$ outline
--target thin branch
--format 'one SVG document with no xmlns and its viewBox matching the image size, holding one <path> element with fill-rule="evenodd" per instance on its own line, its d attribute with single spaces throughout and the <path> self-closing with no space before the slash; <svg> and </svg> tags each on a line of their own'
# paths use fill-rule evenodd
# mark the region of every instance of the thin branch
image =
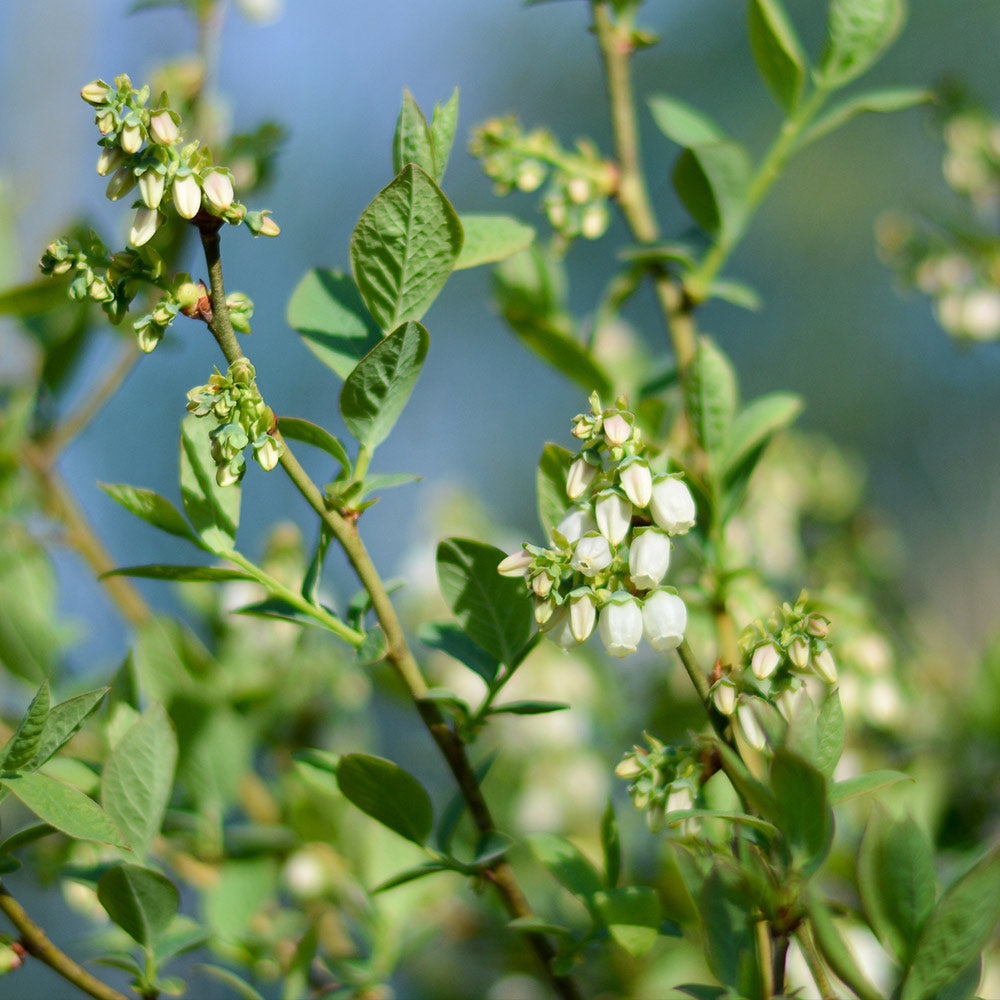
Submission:
<svg viewBox="0 0 1000 1000">
<path fill-rule="evenodd" d="M 50 967 L 65 980 L 96 1000 L 129 1000 L 126 996 L 97 979 L 53 944 L 44 932 L 27 914 L 22 905 L 0 884 L 0 910 L 20 934 L 20 941 L 26 952 Z"/>
</svg>

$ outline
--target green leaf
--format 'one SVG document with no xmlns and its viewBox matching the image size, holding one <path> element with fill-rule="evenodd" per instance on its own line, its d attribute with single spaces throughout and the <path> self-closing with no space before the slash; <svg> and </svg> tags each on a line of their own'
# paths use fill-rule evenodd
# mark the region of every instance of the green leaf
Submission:
<svg viewBox="0 0 1000 1000">
<path fill-rule="evenodd" d="M 595 909 L 615 941 L 634 959 L 650 949 L 658 938 L 661 919 L 660 903 L 654 890 L 647 887 L 627 886 L 594 894 Z"/>
<path fill-rule="evenodd" d="M 837 805 L 854 797 L 887 787 L 905 780 L 913 780 L 909 775 L 893 770 L 881 769 L 834 783 L 829 792 L 829 800 L 832 805 Z"/>
<path fill-rule="evenodd" d="M 760 76 L 779 104 L 787 112 L 791 112 L 797 105 L 801 95 L 807 61 L 795 31 L 780 0 L 750 0 L 748 9 L 749 35 L 752 52 Z"/>
<path fill-rule="evenodd" d="M 461 249 L 463 236 L 459 218 L 432 178 L 410 163 L 375 198 L 362 212 L 350 239 L 350 258 L 352 272 L 366 306 L 384 331 L 394 330 L 403 323 L 420 319 L 440 290 L 453 268 Z"/>
<path fill-rule="evenodd" d="M 588 859 L 569 840 L 555 834 L 542 833 L 530 835 L 527 839 L 529 846 L 538 859 L 563 887 L 587 902 L 603 890 L 603 883 L 597 871 Z"/>
<path fill-rule="evenodd" d="M 717 279 L 712 281 L 707 290 L 705 300 L 715 298 L 755 313 L 762 308 L 762 299 L 755 289 L 744 283 L 726 279 Z"/>
<path fill-rule="evenodd" d="M 817 743 L 817 756 L 814 762 L 816 766 L 828 781 L 832 779 L 833 773 L 844 750 L 844 714 L 837 690 L 832 690 L 827 695 L 820 707 L 816 720 Z"/>
<path fill-rule="evenodd" d="M 100 578 L 115 576 L 126 576 L 139 578 L 158 579 L 179 582 L 218 582 L 238 580 L 254 580 L 255 578 L 244 571 L 230 568 L 163 564 L 139 565 L 141 566 L 120 567 L 101 574 Z"/>
<path fill-rule="evenodd" d="M 288 304 L 286 318 L 289 325 L 298 332 L 305 344 L 318 359 L 342 379 L 346 378 L 358 362 L 381 339 L 381 331 L 368 312 L 355 284 L 349 276 L 335 270 L 313 269 L 305 274 L 296 287 Z"/>
<path fill-rule="evenodd" d="M 558 525 L 570 505 L 566 492 L 568 472 L 574 457 L 570 451 L 554 443 L 546 443 L 541 454 L 536 474 L 536 486 L 539 520 L 547 537 L 551 537 L 553 529 Z"/>
<path fill-rule="evenodd" d="M 765 447 L 776 433 L 790 425 L 801 411 L 803 404 L 801 397 L 791 393 L 775 392 L 754 399 L 734 417 L 729 429 L 728 444 L 720 471 L 725 480 L 727 490 L 747 480 L 755 467 Z"/>
<path fill-rule="evenodd" d="M 190 541 L 196 545 L 201 546 L 200 540 L 195 536 L 187 522 L 170 501 L 151 490 L 143 489 L 124 484 L 108 484 L 99 482 L 98 486 L 113 499 L 135 515 L 163 531 Z"/>
<path fill-rule="evenodd" d="M 621 844 L 613 804 L 609 798 L 602 816 L 600 828 L 600 836 L 604 861 L 604 882 L 607 889 L 613 889 L 617 886 L 621 869 Z"/>
<path fill-rule="evenodd" d="M 362 811 L 383 825 L 416 844 L 422 846 L 430 833 L 433 823 L 433 811 L 429 796 L 420 783 L 407 772 L 390 761 L 366 754 L 353 753 L 340 757 L 336 771 L 337 784 L 344 796 Z"/>
<path fill-rule="evenodd" d="M 729 141 L 719 141 L 686 148 L 678 159 L 673 172 L 673 185 L 681 201 L 697 224 L 713 236 L 717 234 L 723 239 L 732 242 L 741 230 L 745 216 L 745 196 L 750 170 L 749 160 L 745 151 L 739 144 Z"/>
<path fill-rule="evenodd" d="M 775 753 L 770 772 L 770 785 L 781 813 L 781 828 L 801 862 L 806 874 L 816 869 L 828 853 L 833 834 L 833 814 L 826 797 L 826 783 L 823 774 L 810 764 L 780 747 Z"/>
<path fill-rule="evenodd" d="M 107 813 L 91 799 L 78 789 L 39 772 L 30 772 L 12 776 L 5 776 L 0 783 L 42 820 L 72 838 L 104 843 L 120 849 L 127 846 L 121 834 Z"/>
<path fill-rule="evenodd" d="M 205 921 L 218 937 L 226 941 L 237 941 L 251 924 L 256 913 L 267 903 L 272 900 L 278 889 L 279 868 L 275 857 L 264 855 L 256 857 L 224 861 L 216 867 L 220 877 L 212 884 L 201 891 Z"/>
<path fill-rule="evenodd" d="M 507 854 L 515 844 L 511 837 L 496 831 L 491 831 L 480 836 L 477 840 L 471 866 L 478 868 L 486 868 Z"/>
<path fill-rule="evenodd" d="M 572 937 L 572 932 L 567 928 L 560 925 L 554 924 L 535 916 L 515 918 L 509 921 L 506 926 L 511 929 L 524 933 L 538 933 L 556 937 L 567 938 Z"/>
<path fill-rule="evenodd" d="M 663 94 L 655 94 L 648 99 L 648 104 L 656 125 L 667 138 L 685 148 L 726 140 L 725 133 L 706 115 L 682 100 Z"/>
<path fill-rule="evenodd" d="M 227 969 L 209 964 L 202 964 L 195 967 L 198 971 L 206 972 L 212 977 L 233 988 L 243 1000 L 266 1000 L 263 996 L 252 986 L 243 979 Z"/>
<path fill-rule="evenodd" d="M 381 341 L 361 360 L 345 381 L 340 396 L 340 410 L 348 430 L 364 447 L 373 448 L 386 438 L 406 404 L 426 355 L 429 341 L 427 331 L 418 323 L 408 322 Z"/>
<path fill-rule="evenodd" d="M 841 937 L 826 906 L 814 892 L 808 892 L 806 899 L 807 911 L 809 915 L 817 945 L 831 968 L 843 982 L 847 984 L 861 1000 L 884 1000 L 884 995 L 868 981 L 851 952 Z"/>
<path fill-rule="evenodd" d="M 405 473 L 397 473 L 393 474 L 378 474 L 368 475 L 364 478 L 362 490 L 359 499 L 363 499 L 375 493 L 394 487 L 421 481 L 422 476 Z"/>
<path fill-rule="evenodd" d="M 696 438 L 706 453 L 712 470 L 719 470 L 724 464 L 737 405 L 737 386 L 735 373 L 727 357 L 707 336 L 699 339 L 692 365 L 685 383 L 686 412 L 691 420 Z"/>
<path fill-rule="evenodd" d="M 124 930 L 139 944 L 145 947 L 153 947 L 166 931 L 177 911 L 179 904 L 179 894 L 174 884 L 158 872 L 134 864 L 121 864 L 108 869 L 100 878 L 97 885 L 97 897 L 113 922 Z"/>
<path fill-rule="evenodd" d="M 54 755 L 79 729 L 87 718 L 97 709 L 109 688 L 105 687 L 86 692 L 66 700 L 53 707 L 47 717 L 42 735 L 35 755 L 31 762 L 31 768 L 40 767 Z"/>
<path fill-rule="evenodd" d="M 827 41 L 816 75 L 818 85 L 831 89 L 841 87 L 862 74 L 876 61 L 901 30 L 904 18 L 903 0 L 831 0 L 828 8 L 827 27 Z"/>
<path fill-rule="evenodd" d="M 392 144 L 392 152 L 393 174 L 397 174 L 408 164 L 413 163 L 431 177 L 437 177 L 437 171 L 432 138 L 426 119 L 408 89 L 404 87 L 401 106 L 397 119 Z"/>
<path fill-rule="evenodd" d="M 436 101 L 431 118 L 430 129 L 436 168 L 434 178 L 440 185 L 450 156 L 457 124 L 459 103 L 459 92 L 457 86 L 444 104 Z"/>
<path fill-rule="evenodd" d="M 462 214 L 460 219 L 464 234 L 462 249 L 454 266 L 454 271 L 503 260 L 531 245 L 535 238 L 535 229 L 509 216 L 498 214 Z"/>
<path fill-rule="evenodd" d="M 274 597 L 234 609 L 233 613 L 256 617 L 293 622 L 300 625 L 320 628 L 329 631 L 328 627 L 321 621 L 282 598 Z"/>
<path fill-rule="evenodd" d="M 944 892 L 923 925 L 900 995 L 900 1000 L 923 1000 L 944 987 L 970 964 L 989 941 L 1000 916 L 1000 845 L 995 845 L 986 855 Z"/>
<path fill-rule="evenodd" d="M 500 663 L 499 659 L 486 651 L 470 639 L 468 635 L 453 623 L 423 623 L 418 630 L 418 639 L 426 646 L 447 654 L 466 666 L 481 677 L 488 685 L 496 678 Z"/>
<path fill-rule="evenodd" d="M 887 113 L 905 109 L 921 103 L 933 100 L 933 94 L 929 91 L 917 88 L 887 88 L 868 92 L 845 100 L 826 112 L 799 137 L 795 149 L 799 151 L 863 113 Z"/>
<path fill-rule="evenodd" d="M 545 714 L 557 711 L 567 710 L 572 706 L 568 704 L 535 700 L 518 700 L 492 706 L 489 714 L 503 714 L 528 715 Z"/>
<path fill-rule="evenodd" d="M 0 315 L 33 316 L 44 314 L 66 303 L 66 282 L 47 277 L 41 280 L 6 289 L 0 295 Z"/>
<path fill-rule="evenodd" d="M 161 704 L 152 704 L 124 734 L 115 745 L 104 767 L 101 784 L 101 798 L 103 806 L 122 832 L 135 853 L 140 859 L 146 856 L 160 828 L 172 788 L 177 756 L 177 740 L 172 726 Z"/>
<path fill-rule="evenodd" d="M 710 969 L 719 981 L 740 996 L 756 996 L 756 985 L 759 981 L 759 964 L 748 902 L 740 893 L 723 878 L 718 867 L 713 866 L 703 883 L 697 900 L 705 937 L 705 955 Z"/>
<path fill-rule="evenodd" d="M 505 318 L 511 329 L 526 347 L 586 392 L 597 391 L 600 396 L 609 397 L 613 391 L 610 377 L 599 363 L 562 325 L 543 318 L 515 319 L 505 313 Z"/>
<path fill-rule="evenodd" d="M 454 870 L 449 865 L 439 862 L 433 862 L 429 861 L 403 871 L 381 882 L 370 890 L 373 895 L 384 892 L 397 887 L 420 879 L 435 873 Z"/>
<path fill-rule="evenodd" d="M 0 770 L 15 771 L 26 765 L 36 756 L 42 740 L 45 725 L 50 709 L 50 694 L 48 680 L 44 680 L 20 721 L 17 729 L 7 742 L 0 758 Z"/>
<path fill-rule="evenodd" d="M 441 541 L 437 550 L 437 574 L 441 592 L 464 632 L 477 644 L 504 664 L 513 665 L 530 637 L 532 626 L 531 602 L 522 579 L 499 576 L 496 568 L 505 556 L 501 550 L 471 539 L 452 538 Z"/>
<path fill-rule="evenodd" d="M 232 549 L 239 520 L 241 491 L 239 484 L 220 488 L 215 479 L 216 466 L 211 454 L 209 433 L 215 427 L 210 419 L 188 415 L 181 424 L 180 469 L 180 481 L 183 507 L 190 522 L 209 550 L 218 553 Z"/>
<path fill-rule="evenodd" d="M 351 464 L 347 454 L 340 442 L 322 427 L 304 419 L 288 417 L 279 417 L 278 422 L 278 428 L 282 436 L 291 440 L 296 440 L 322 450 L 334 458 L 344 472 L 350 472 Z M 343 377 L 350 375 L 349 370 Z"/>
<path fill-rule="evenodd" d="M 22 848 L 57 831 L 56 828 L 46 823 L 41 823 L 24 828 L 4 839 L 0 846 L 0 859 Z"/>
</svg>

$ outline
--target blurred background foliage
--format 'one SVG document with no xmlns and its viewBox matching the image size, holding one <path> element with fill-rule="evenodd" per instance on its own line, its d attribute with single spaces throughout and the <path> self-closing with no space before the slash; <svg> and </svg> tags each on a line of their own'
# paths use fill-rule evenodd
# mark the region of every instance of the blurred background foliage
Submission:
<svg viewBox="0 0 1000 1000">
<path fill-rule="evenodd" d="M 938 328 L 926 298 L 897 292 L 892 271 L 879 263 L 872 230 L 889 208 L 936 211 L 950 199 L 940 173 L 943 145 L 932 108 L 860 119 L 794 160 L 726 271 L 759 290 L 764 308 L 754 314 L 714 301 L 701 320 L 738 366 L 744 399 L 778 388 L 799 393 L 807 403 L 797 431 L 774 448 L 741 522 L 745 543 L 793 598 L 803 584 L 841 592 L 840 641 L 850 648 L 841 687 L 858 755 L 903 765 L 921 778 L 914 806 L 942 847 L 960 852 L 994 838 L 1000 809 L 995 791 L 1000 745 L 1000 642 L 995 633 L 1000 577 L 1000 420 L 996 404 L 1000 359 L 995 343 L 957 348 Z M 336 386 L 284 323 L 287 297 L 309 266 L 345 267 L 347 238 L 361 209 L 392 174 L 388 151 L 403 85 L 427 108 L 460 86 L 460 138 L 484 118 L 516 111 L 525 126 L 548 125 L 565 144 L 584 134 L 609 151 L 603 83 L 583 3 L 555 2 L 525 8 L 512 0 L 386 0 L 380 4 L 289 0 L 255 5 L 268 24 L 233 15 L 224 22 L 214 86 L 225 101 L 219 112 L 239 132 L 273 119 L 289 130 L 263 196 L 283 229 L 279 240 L 253 241 L 237 230 L 223 236 L 228 288 L 249 292 L 256 304 L 250 352 L 271 405 L 336 429 Z M 534 463 L 546 439 L 568 444 L 569 416 L 584 408 L 583 393 L 529 358 L 489 305 L 489 275 L 482 269 L 456 275 L 427 318 L 432 349 L 403 421 L 379 452 L 377 471 L 419 473 L 424 481 L 388 494 L 364 518 L 366 539 L 383 574 L 412 581 L 399 598 L 412 620 L 444 610 L 434 593 L 433 552 L 439 536 L 467 533 L 507 548 L 540 536 L 535 513 Z M 135 81 L 194 47 L 189 19 L 170 4 L 131 14 L 121 0 L 50 0 L 0 7 L 3 146 L 0 153 L 0 286 L 32 280 L 40 250 L 83 212 L 110 235 L 124 233 L 125 214 L 103 201 L 90 120 L 77 95 L 84 81 L 127 71 Z M 596 664 L 540 649 L 514 695 L 572 702 L 575 712 L 513 722 L 494 739 L 508 747 L 491 790 L 515 832 L 547 828 L 589 838 L 612 785 L 611 767 L 646 726 L 663 739 L 681 735 L 697 719 L 682 686 L 644 666 Z M 187 389 L 208 376 L 217 351 L 200 327 L 180 323 L 61 457 L 63 476 L 120 563 L 171 561 L 174 546 L 107 500 L 95 483 L 127 481 L 175 495 L 177 431 Z M 224 665 L 243 662 L 246 642 L 265 654 L 233 688 L 220 667 L 219 698 L 255 718 L 254 737 L 271 749 L 290 743 L 384 752 L 366 721 L 373 686 L 355 670 L 321 677 L 322 640 L 234 630 L 218 612 L 243 598 L 196 587 L 182 593 L 138 582 L 152 604 L 196 619 Z M 480 997 L 495 977 L 498 916 L 470 905 L 451 877 L 387 895 L 377 920 L 356 898 L 340 857 L 323 853 L 329 819 L 301 787 L 286 794 L 308 861 L 355 907 L 351 927 L 324 928 L 329 936 L 371 935 L 387 953 L 413 950 L 398 996 Z M 663 91 L 697 104 L 759 153 L 778 120 L 753 68 L 742 22 L 730 0 L 651 0 L 642 19 L 663 41 L 635 59 L 637 93 Z M 989 0 L 914 1 L 905 33 L 865 83 L 956 87 L 998 112 L 1000 18 Z M 119 664 L 129 642 L 114 610 L 78 559 L 54 547 L 55 600 L 74 641 L 60 654 L 72 670 L 101 680 Z M 251 474 L 245 492 L 240 546 L 253 554 L 268 547 L 273 564 L 301 559 L 295 527 L 268 534 L 276 515 L 304 526 L 312 520 L 287 482 Z M 462 211 L 501 209 L 540 226 L 537 192 L 496 202 L 478 164 L 456 146 L 444 189 Z M 572 304 L 585 313 L 607 280 L 607 248 L 627 239 L 617 223 L 600 244 L 576 243 L 568 258 Z M 642 117 L 647 173 L 666 233 L 682 232 L 688 223 L 672 202 L 669 175 L 676 153 Z M 361 822 L 355 848 L 369 885 L 406 865 L 399 844 Z M 247 868 L 209 907 L 209 922 L 224 928 L 255 885 L 265 893 L 278 872 Z M 97 329 L 72 375 L 66 399 L 71 407 L 114 352 L 114 335 Z M 12 323 L 0 323 L 0 382 L 15 386 L 32 367 L 31 347 Z M 684 975 L 687 952 L 618 974 L 650 997 Z M 622 335 L 661 353 L 662 332 L 650 299 L 628 308 Z M 278 918 L 245 929 L 236 956 L 265 964 L 284 930 Z M 430 782 L 437 777 L 422 736 L 399 725 L 392 755 Z M 637 870 L 668 864 L 661 891 L 670 896 L 669 852 L 632 823 L 627 841 Z M 448 932 L 428 950 L 405 922 L 413 891 Z M 788 0 L 801 35 L 814 52 L 822 38 L 821 4 Z M 255 684 L 291 669 L 287 703 L 255 700 Z M 538 987 L 525 977 L 494 989 L 492 1000 L 529 1000 Z M 325 580 L 345 602 L 355 587 L 334 557 Z M 873 632 L 867 599 L 851 625 L 851 596 L 860 586 L 890 633 Z M 39 995 L 28 971 L 10 982 L 14 998 Z M 25 692 L 5 677 L 0 698 L 16 706 Z M 455 963 L 483 979 L 456 985 Z M 387 698 L 378 709 L 391 722 L 403 712 Z M 180 265 L 200 276 L 194 247 Z M 438 680 L 460 690 L 443 662 Z M 330 477 L 320 462 L 309 470 L 320 482 Z M 258 770 L 284 773 L 264 756 Z M 286 888 L 299 892 L 286 865 Z"/>
</svg>

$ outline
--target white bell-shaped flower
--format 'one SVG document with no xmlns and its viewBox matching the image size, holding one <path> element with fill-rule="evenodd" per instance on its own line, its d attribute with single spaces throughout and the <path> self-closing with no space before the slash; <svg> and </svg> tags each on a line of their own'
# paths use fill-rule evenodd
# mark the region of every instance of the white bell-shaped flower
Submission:
<svg viewBox="0 0 1000 1000">
<path fill-rule="evenodd" d="M 566 492 L 569 499 L 575 500 L 585 492 L 596 475 L 598 470 L 597 466 L 593 465 L 582 456 L 575 459 L 568 470 L 567 477 Z"/>
<path fill-rule="evenodd" d="M 615 491 L 607 490 L 598 495 L 595 505 L 595 514 L 598 527 L 601 533 L 613 545 L 619 544 L 627 535 L 631 524 L 632 512 L 632 504 Z"/>
<path fill-rule="evenodd" d="M 179 215 L 186 219 L 192 219 L 198 212 L 201 206 L 201 189 L 197 179 L 192 173 L 176 176 L 172 184 L 172 196 L 175 207 Z"/>
<path fill-rule="evenodd" d="M 153 237 L 162 221 L 162 217 L 156 208 L 150 208 L 143 206 L 136 210 L 133 223 L 130 229 L 128 239 L 130 244 L 135 247 L 142 246 Z"/>
<path fill-rule="evenodd" d="M 578 507 L 573 507 L 565 514 L 554 530 L 565 539 L 571 545 L 576 542 L 587 532 L 597 532 L 597 524 L 589 509 Z"/>
<path fill-rule="evenodd" d="M 766 642 L 757 646 L 753 651 L 750 662 L 751 670 L 755 678 L 762 681 L 771 676 L 780 664 L 782 657 L 781 651 L 774 642 Z"/>
<path fill-rule="evenodd" d="M 647 640 L 652 648 L 657 651 L 665 651 L 676 648 L 683 640 L 687 622 L 687 608 L 680 596 L 662 590 L 658 590 L 648 595 L 643 602 L 642 609 L 643 628 Z"/>
<path fill-rule="evenodd" d="M 622 414 L 614 413 L 603 419 L 602 427 L 605 439 L 609 448 L 619 447 L 628 441 L 632 432 L 632 427 L 629 421 Z"/>
<path fill-rule="evenodd" d="M 592 577 L 607 568 L 612 563 L 612 555 L 608 541 L 602 534 L 590 533 L 582 537 L 577 541 L 571 561 L 572 568 L 588 577 Z"/>
<path fill-rule="evenodd" d="M 837 682 L 838 676 L 835 661 L 829 648 L 824 648 L 812 656 L 812 666 L 817 675 L 823 679 L 828 684 L 832 685 Z"/>
<path fill-rule="evenodd" d="M 583 642 L 589 637 L 595 627 L 597 616 L 595 599 L 592 592 L 588 589 L 580 588 L 571 595 L 568 602 L 568 611 L 571 631 L 577 642 Z"/>
<path fill-rule="evenodd" d="M 644 508 L 649 504 L 652 494 L 652 476 L 648 466 L 644 461 L 633 460 L 619 470 L 619 482 L 626 495 L 633 505 L 638 508 Z"/>
<path fill-rule="evenodd" d="M 638 590 L 650 590 L 658 586 L 663 579 L 669 566 L 671 543 L 667 534 L 659 528 L 647 528 L 638 530 L 634 533 L 629 552 L 629 572 L 634 587 Z"/>
<path fill-rule="evenodd" d="M 649 508 L 655 523 L 672 535 L 685 533 L 694 526 L 696 510 L 693 496 L 685 483 L 679 479 L 667 476 L 660 478 L 653 483 Z"/>
<path fill-rule="evenodd" d="M 602 643 L 609 654 L 618 658 L 622 658 L 635 652 L 643 634 L 643 619 L 640 607 L 635 598 L 623 591 L 617 591 L 600 610 L 598 628 Z"/>
</svg>

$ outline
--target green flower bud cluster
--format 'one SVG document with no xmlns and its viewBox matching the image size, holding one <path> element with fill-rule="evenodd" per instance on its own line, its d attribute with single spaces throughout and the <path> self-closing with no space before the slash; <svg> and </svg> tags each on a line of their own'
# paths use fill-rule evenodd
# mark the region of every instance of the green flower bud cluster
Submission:
<svg viewBox="0 0 1000 1000">
<path fill-rule="evenodd" d="M 760 698 L 775 706 L 788 723 L 794 717 L 796 701 L 808 678 L 815 677 L 828 686 L 834 686 L 839 678 L 829 639 L 830 620 L 823 615 L 809 609 L 804 592 L 793 605 L 786 602 L 773 612 L 766 621 L 757 620 L 744 629 L 738 640 L 743 656 L 739 667 L 717 677 L 711 688 L 712 701 L 719 712 L 730 717 L 738 715 L 745 738 L 759 749 L 764 749 L 764 738 L 750 708 L 754 698 Z"/>
<path fill-rule="evenodd" d="M 628 792 L 635 807 L 645 812 L 647 824 L 652 833 L 661 830 L 670 814 L 693 808 L 699 795 L 703 769 L 700 752 L 696 746 L 668 746 L 645 732 L 644 737 L 650 749 L 634 746 L 632 751 L 626 754 L 615 768 L 615 775 L 630 782 Z"/>
<path fill-rule="evenodd" d="M 672 536 L 686 533 L 695 523 L 695 500 L 679 476 L 653 473 L 647 447 L 624 397 L 606 409 L 595 392 L 590 398 L 591 410 L 574 418 L 573 433 L 583 444 L 568 469 L 565 487 L 569 504 L 551 534 L 549 548 L 528 544 L 502 561 L 497 570 L 503 575 L 522 578 L 533 597 L 535 622 L 557 644 L 567 649 L 587 639 L 596 626 L 607 653 L 621 658 L 635 652 L 643 636 L 657 652 L 674 648 L 682 642 L 687 620 L 686 606 L 674 589 L 662 584 L 668 568 Z"/>
<path fill-rule="evenodd" d="M 928 223 L 891 212 L 878 221 L 877 236 L 881 254 L 907 287 L 914 287 L 932 299 L 935 318 L 946 332 L 960 341 L 994 341 L 1000 338 L 1000 245 L 996 237 L 996 221 L 1000 208 L 1000 123 L 980 110 L 965 109 L 952 116 L 944 126 L 943 174 L 948 185 L 965 203 L 969 223 Z"/>
<path fill-rule="evenodd" d="M 18 969 L 23 963 L 26 953 L 24 946 L 18 941 L 14 940 L 7 935 L 0 935 L 0 976 Z"/>
<path fill-rule="evenodd" d="M 249 213 L 244 205 L 236 200 L 233 175 L 229 169 L 213 164 L 211 153 L 197 142 L 183 144 L 179 115 L 168 107 L 165 92 L 155 107 L 148 107 L 150 93 L 148 85 L 137 91 L 124 73 L 111 85 L 97 79 L 81 89 L 81 97 L 95 109 L 95 122 L 101 134 L 97 173 L 109 177 L 106 193 L 109 200 L 118 200 L 138 185 L 139 199 L 134 204 L 136 211 L 129 234 L 129 243 L 136 248 L 146 244 L 165 221 L 164 208 L 171 205 L 180 217 L 188 221 L 203 211 L 233 224 L 245 223 L 255 235 L 277 235 L 279 230 L 267 211 Z"/>
<path fill-rule="evenodd" d="M 254 380 L 255 374 L 252 364 L 244 358 L 231 363 L 225 377 L 216 369 L 207 384 L 195 387 L 187 393 L 187 410 L 199 417 L 212 415 L 219 423 L 211 433 L 211 452 L 216 465 L 216 481 L 222 487 L 240 482 L 246 468 L 244 452 L 248 444 L 252 446 L 254 458 L 263 469 L 270 471 L 278 463 L 285 446 L 274 434 L 277 424 L 273 411 L 265 405 Z"/>
<path fill-rule="evenodd" d="M 550 224 L 564 238 L 569 239 L 579 236 L 594 240 L 604 234 L 610 222 L 608 200 L 617 187 L 617 173 L 613 165 L 603 159 L 594 145 L 586 140 L 579 140 L 574 151 L 565 150 L 547 130 L 538 129 L 526 134 L 514 116 L 488 120 L 477 128 L 470 143 L 470 152 L 480 159 L 484 172 L 494 181 L 497 193 L 503 195 L 514 189 L 529 192 L 537 190 L 549 180 L 542 202 Z"/>
</svg>

